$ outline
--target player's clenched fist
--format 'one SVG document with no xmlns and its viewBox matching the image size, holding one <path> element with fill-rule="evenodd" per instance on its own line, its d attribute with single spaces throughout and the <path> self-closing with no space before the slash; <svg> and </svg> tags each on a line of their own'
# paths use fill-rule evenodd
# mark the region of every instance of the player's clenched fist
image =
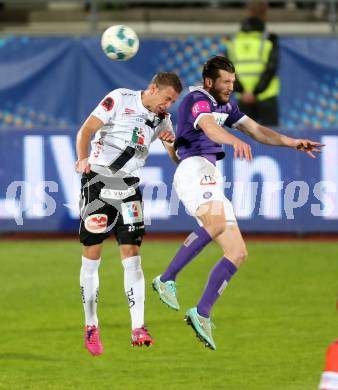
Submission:
<svg viewBox="0 0 338 390">
<path fill-rule="evenodd" d="M 172 132 L 165 130 L 164 130 L 159 133 L 159 139 L 166 142 L 171 143 L 173 143 L 175 140 L 175 136 Z"/>
<path fill-rule="evenodd" d="M 88 162 L 88 158 L 84 158 L 84 159 L 77 160 L 75 165 L 75 169 L 77 173 L 87 173 L 87 175 L 90 171 L 90 164 Z"/>
</svg>

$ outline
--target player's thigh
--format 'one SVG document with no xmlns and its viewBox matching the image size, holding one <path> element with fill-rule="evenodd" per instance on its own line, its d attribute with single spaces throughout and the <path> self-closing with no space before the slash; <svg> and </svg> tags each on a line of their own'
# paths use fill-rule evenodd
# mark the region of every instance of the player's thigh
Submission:
<svg viewBox="0 0 338 390">
<path fill-rule="evenodd" d="M 207 204 L 203 204 L 199 207 L 197 215 L 197 220 L 199 225 L 203 225 L 213 239 L 226 230 L 227 226 L 229 226 L 237 223 L 232 204 L 222 193 L 221 201 L 214 201 Z"/>
<path fill-rule="evenodd" d="M 248 255 L 247 248 L 237 223 L 228 224 L 225 231 L 217 237 L 215 238 L 215 242 L 217 242 L 223 250 L 225 258 L 226 256 L 230 260 L 238 267 L 245 261 Z"/>
<path fill-rule="evenodd" d="M 212 201 L 201 204 L 196 211 L 196 215 L 197 219 L 203 226 L 208 232 L 212 238 L 216 237 L 223 232 L 226 228 L 226 218 L 224 210 L 223 200 L 218 201 Z"/>
<path fill-rule="evenodd" d="M 108 238 L 116 222 L 118 213 L 115 207 L 103 201 L 100 197 L 100 193 L 104 185 L 105 184 L 95 180 L 95 174 L 91 173 L 83 176 L 81 180 L 81 190 L 80 213 L 80 230 L 79 228 L 80 242 L 86 247 L 99 245 L 107 238 Z"/>
</svg>

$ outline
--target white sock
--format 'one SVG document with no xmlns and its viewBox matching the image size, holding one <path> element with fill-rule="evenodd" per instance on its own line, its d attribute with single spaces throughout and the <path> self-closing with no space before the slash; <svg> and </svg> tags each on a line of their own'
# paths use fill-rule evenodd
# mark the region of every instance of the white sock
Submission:
<svg viewBox="0 0 338 390">
<path fill-rule="evenodd" d="M 141 256 L 134 256 L 125 259 L 121 262 L 124 268 L 124 285 L 125 291 L 128 301 L 130 312 L 132 324 L 132 329 L 139 328 L 144 325 L 144 312 L 145 290 L 145 284 L 143 271 L 141 265 Z"/>
<path fill-rule="evenodd" d="M 97 307 L 98 298 L 99 290 L 99 280 L 98 269 L 100 265 L 101 259 L 96 260 L 92 260 L 82 256 L 82 266 L 80 272 L 80 283 L 82 299 L 84 309 L 85 317 L 85 324 L 98 326 Z"/>
</svg>

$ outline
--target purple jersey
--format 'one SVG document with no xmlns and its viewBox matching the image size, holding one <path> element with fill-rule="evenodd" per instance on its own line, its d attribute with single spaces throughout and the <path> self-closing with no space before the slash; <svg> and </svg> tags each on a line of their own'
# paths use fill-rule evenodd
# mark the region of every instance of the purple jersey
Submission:
<svg viewBox="0 0 338 390">
<path fill-rule="evenodd" d="M 182 101 L 179 107 L 178 112 L 176 139 L 176 145 L 179 156 L 181 160 L 191 156 L 214 155 L 217 160 L 221 159 L 225 156 L 222 146 L 208 138 L 204 131 L 199 128 L 197 124 L 202 115 L 213 115 L 218 126 L 235 127 L 241 119 L 245 117 L 236 104 L 232 102 L 223 105 L 219 105 L 211 95 L 200 87 L 195 87 L 190 89 L 191 91 Z"/>
</svg>

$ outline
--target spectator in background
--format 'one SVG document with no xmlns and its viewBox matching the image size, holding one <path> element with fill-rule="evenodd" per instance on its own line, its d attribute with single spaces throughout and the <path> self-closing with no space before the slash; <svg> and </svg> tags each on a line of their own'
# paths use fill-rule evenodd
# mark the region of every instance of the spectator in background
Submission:
<svg viewBox="0 0 338 390">
<path fill-rule="evenodd" d="M 278 38 L 275 34 L 267 33 L 265 27 L 265 23 L 268 6 L 267 2 L 263 0 L 252 0 L 248 5 L 249 17 L 242 22 L 241 31 L 235 35 L 228 45 L 228 56 L 235 65 L 237 78 L 235 85 L 235 90 L 239 105 L 240 110 L 256 121 L 263 125 L 274 126 L 278 126 L 278 107 L 279 79 L 277 75 L 279 51 L 278 46 Z"/>
</svg>

